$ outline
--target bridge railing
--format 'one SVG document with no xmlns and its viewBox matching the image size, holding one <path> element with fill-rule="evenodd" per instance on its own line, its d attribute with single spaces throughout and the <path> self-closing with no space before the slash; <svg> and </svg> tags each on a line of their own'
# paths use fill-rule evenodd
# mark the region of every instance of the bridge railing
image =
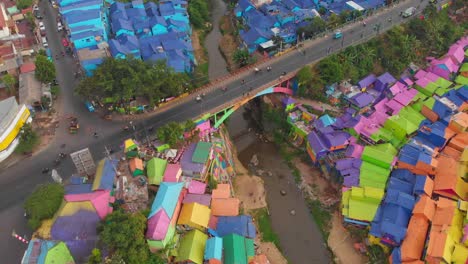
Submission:
<svg viewBox="0 0 468 264">
<path fill-rule="evenodd" d="M 257 94 L 271 87 L 277 87 L 283 82 L 287 81 L 291 79 L 296 75 L 297 71 L 293 71 L 275 80 L 261 86 L 257 88 L 247 92 L 244 96 L 237 97 L 221 105 L 206 111 L 208 113 L 203 113 L 199 116 L 194 119 L 198 121 L 209 114 L 210 117 L 214 114 L 218 113 L 225 109 L 240 103 L 241 105 L 247 102 L 256 97 Z"/>
</svg>

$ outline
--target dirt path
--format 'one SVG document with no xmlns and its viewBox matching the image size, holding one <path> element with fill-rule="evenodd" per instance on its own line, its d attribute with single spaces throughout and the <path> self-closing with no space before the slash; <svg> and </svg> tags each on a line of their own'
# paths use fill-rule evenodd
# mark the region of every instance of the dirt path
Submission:
<svg viewBox="0 0 468 264">
<path fill-rule="evenodd" d="M 336 112 L 340 112 L 341 110 L 336 107 L 332 106 L 328 104 L 324 103 L 314 100 L 302 98 L 294 98 L 298 103 L 302 103 L 305 104 L 312 106 L 315 110 L 322 111 L 327 110 Z"/>
<path fill-rule="evenodd" d="M 356 264 L 367 263 L 366 257 L 358 253 L 353 247 L 354 243 L 348 231 L 343 227 L 341 218 L 338 212 L 333 215 L 332 221 L 332 225 L 329 236 L 328 240 L 328 244 L 335 256 L 335 262 L 338 264 Z"/>
</svg>

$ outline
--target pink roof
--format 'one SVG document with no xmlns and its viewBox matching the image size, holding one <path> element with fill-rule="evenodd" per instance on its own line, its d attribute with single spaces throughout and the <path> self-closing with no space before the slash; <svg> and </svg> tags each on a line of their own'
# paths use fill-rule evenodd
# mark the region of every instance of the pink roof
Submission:
<svg viewBox="0 0 468 264">
<path fill-rule="evenodd" d="M 395 83 L 390 89 L 390 91 L 391 91 L 393 95 L 395 95 L 401 92 L 407 88 L 407 86 L 399 81 Z"/>
<path fill-rule="evenodd" d="M 429 80 L 425 78 L 420 78 L 422 79 L 417 79 L 415 83 L 419 86 L 423 88 L 425 88 L 430 82 Z"/>
<path fill-rule="evenodd" d="M 424 78 L 427 73 L 425 70 L 419 70 L 414 76 L 415 79 L 419 79 Z"/>
<path fill-rule="evenodd" d="M 398 113 L 401 109 L 402 107 L 403 109 L 403 105 L 401 104 L 396 100 L 390 100 L 392 101 L 388 102 L 386 106 L 390 108 L 391 110 L 392 108 L 393 115 L 399 114 Z"/>
<path fill-rule="evenodd" d="M 385 112 L 385 105 L 388 101 L 388 98 L 385 98 L 383 99 L 376 104 L 375 103 L 374 107 L 376 111 Z"/>
<path fill-rule="evenodd" d="M 459 64 L 461 64 L 464 60 L 464 46 L 466 45 L 457 44 L 452 45 L 449 50 L 447 54 L 447 55 L 451 57 Z"/>
<path fill-rule="evenodd" d="M 394 100 L 403 105 L 404 106 L 408 105 L 414 97 L 418 92 L 418 91 L 414 89 L 410 89 L 408 90 L 395 96 L 393 100 Z"/>
<path fill-rule="evenodd" d="M 355 148 L 353 148 L 353 153 L 352 151 L 351 157 L 356 158 L 360 158 L 364 149 L 365 148 L 361 145 L 359 144 L 353 144 L 351 145 Z"/>
<path fill-rule="evenodd" d="M 207 130 L 211 129 L 210 121 L 208 120 L 196 126 L 196 128 L 200 130 L 200 132 L 203 132 Z"/>
<path fill-rule="evenodd" d="M 432 82 L 438 81 L 437 80 L 441 77 L 431 72 L 428 72 L 425 77 L 427 79 Z"/>
<path fill-rule="evenodd" d="M 112 206 L 109 205 L 109 203 L 113 203 L 116 199 L 110 195 L 110 190 L 99 190 L 91 193 L 79 194 L 73 194 L 65 195 L 64 199 L 68 202 L 77 202 L 90 201 L 95 209 L 100 218 L 103 219 L 107 216 L 107 214 L 111 213 L 113 210 Z"/>
<path fill-rule="evenodd" d="M 148 221 L 148 228 L 146 234 L 146 238 L 153 240 L 164 240 L 164 237 L 165 238 L 171 221 L 166 212 L 164 209 L 160 209 L 157 213 L 152 216 Z"/>
<path fill-rule="evenodd" d="M 370 120 L 371 119 L 373 124 L 376 124 L 381 125 L 390 117 L 384 112 L 386 111 L 376 111 L 370 116 Z"/>
<path fill-rule="evenodd" d="M 404 78 L 403 80 L 406 84 L 406 85 L 410 86 L 414 84 L 414 82 L 408 77 Z"/>
<path fill-rule="evenodd" d="M 196 194 L 204 194 L 206 189 L 206 184 L 195 180 L 192 180 L 189 185 L 188 190 L 189 193 Z"/>
<path fill-rule="evenodd" d="M 168 164 L 164 173 L 163 180 L 163 182 L 178 182 L 178 177 L 179 177 L 181 172 L 181 168 L 180 164 Z"/>
</svg>

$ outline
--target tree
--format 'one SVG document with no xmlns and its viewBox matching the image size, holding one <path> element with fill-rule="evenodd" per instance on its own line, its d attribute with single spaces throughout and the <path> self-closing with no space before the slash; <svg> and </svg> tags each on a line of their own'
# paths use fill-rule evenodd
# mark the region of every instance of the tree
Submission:
<svg viewBox="0 0 468 264">
<path fill-rule="evenodd" d="M 33 0 L 17 0 L 16 3 L 16 4 L 19 9 L 25 9 L 31 6 L 33 2 Z"/>
<path fill-rule="evenodd" d="M 184 129 L 183 125 L 180 124 L 172 121 L 157 129 L 157 137 L 164 142 L 170 145 L 170 146 L 174 146 L 178 144 L 183 138 Z"/>
<path fill-rule="evenodd" d="M 28 22 L 29 25 L 32 31 L 34 32 L 36 28 L 35 18 L 31 12 L 27 12 L 25 17 Z"/>
<path fill-rule="evenodd" d="M 296 76 L 298 83 L 298 90 L 297 92 L 299 97 L 305 97 L 307 93 L 307 91 L 311 86 L 313 79 L 312 72 L 310 66 L 305 66 L 297 72 Z"/>
<path fill-rule="evenodd" d="M 63 200 L 64 194 L 64 189 L 62 185 L 57 183 L 50 183 L 52 184 L 39 185 L 33 192 L 26 200 L 24 204 L 24 208 L 29 219 L 28 224 L 33 230 L 37 229 L 41 224 L 41 220 L 52 218 L 56 212 L 59 208 Z"/>
<path fill-rule="evenodd" d="M 339 61 L 339 57 L 335 54 L 335 55 L 330 56 L 322 60 L 317 64 L 317 68 L 322 78 L 325 82 L 326 83 L 330 84 L 343 80 L 344 76 L 344 71 L 342 66 Z"/>
<path fill-rule="evenodd" d="M 334 13 L 332 13 L 328 19 L 328 27 L 332 28 L 336 28 L 340 23 L 340 17 Z"/>
<path fill-rule="evenodd" d="M 188 7 L 188 11 L 190 19 L 191 22 L 194 27 L 200 29 L 204 27 L 206 23 L 210 21 L 210 14 L 208 4 L 208 2 L 203 0 L 192 0 L 189 6 Z"/>
<path fill-rule="evenodd" d="M 77 94 L 89 99 L 100 100 L 107 98 L 111 98 L 113 102 L 124 105 L 131 101 L 134 97 L 139 96 L 144 97 L 148 100 L 150 105 L 156 105 L 164 98 L 180 95 L 190 82 L 188 74 L 182 73 L 176 73 L 172 68 L 168 67 L 164 61 L 159 61 L 153 64 L 147 63 L 141 60 L 130 57 L 124 60 L 111 58 L 107 58 L 94 72 L 93 76 L 85 78 L 76 89 Z"/>
<path fill-rule="evenodd" d="M 32 129 L 32 127 L 29 123 L 25 123 L 21 129 L 20 133 L 19 142 L 19 143 L 15 150 L 18 153 L 30 153 L 38 143 L 39 143 L 40 139 L 36 132 Z"/>
<path fill-rule="evenodd" d="M 126 263 L 148 263 L 150 259 L 150 253 L 146 243 L 145 234 L 146 224 L 147 220 L 141 213 L 127 214 L 120 210 L 118 210 L 106 216 L 102 224 L 99 228 L 101 231 L 99 235 L 101 240 L 109 249 L 114 254 L 119 254 Z"/>
<path fill-rule="evenodd" d="M 2 81 L 5 85 L 9 94 L 11 94 L 11 95 L 15 93 L 15 90 L 17 82 L 16 78 L 10 74 L 7 74 L 3 76 Z"/>
<path fill-rule="evenodd" d="M 298 35 L 302 35 L 303 32 L 305 36 L 307 38 L 312 37 L 316 35 L 325 31 L 326 29 L 326 23 L 322 18 L 318 17 L 314 17 L 310 23 L 306 26 L 298 29 Z"/>
<path fill-rule="evenodd" d="M 94 248 L 91 253 L 91 254 L 88 259 L 88 264 L 98 264 L 102 263 L 102 257 L 101 252 L 98 248 Z"/>
<path fill-rule="evenodd" d="M 52 62 L 48 60 L 47 56 L 40 54 L 39 53 L 36 57 L 35 66 L 36 66 L 35 75 L 38 80 L 44 83 L 48 83 L 52 82 L 55 78 L 55 66 Z"/>
<path fill-rule="evenodd" d="M 250 55 L 247 49 L 238 49 L 234 52 L 233 56 L 233 60 L 242 67 L 247 65 L 249 64 L 251 60 Z"/>
</svg>

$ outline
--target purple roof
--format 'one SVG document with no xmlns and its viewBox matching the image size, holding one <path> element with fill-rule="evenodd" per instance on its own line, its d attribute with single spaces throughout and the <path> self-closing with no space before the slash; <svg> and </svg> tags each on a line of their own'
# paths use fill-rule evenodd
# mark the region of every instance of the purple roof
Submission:
<svg viewBox="0 0 468 264">
<path fill-rule="evenodd" d="M 79 194 L 88 193 L 92 192 L 92 184 L 70 184 L 64 186 L 66 195 L 71 194 Z"/>
<path fill-rule="evenodd" d="M 314 131 L 310 133 L 307 138 L 309 143 L 311 147 L 317 155 L 318 157 L 318 153 L 323 152 L 327 150 L 325 143 L 324 143 L 322 138 Z"/>
<path fill-rule="evenodd" d="M 373 74 L 371 74 L 369 75 L 360 81 L 359 80 L 358 84 L 360 88 L 364 88 L 367 87 L 373 83 L 377 80 L 376 76 Z"/>
<path fill-rule="evenodd" d="M 193 194 L 189 193 L 184 197 L 183 204 L 196 202 L 197 203 L 210 207 L 211 201 L 211 195 L 209 194 Z"/>
<path fill-rule="evenodd" d="M 282 102 L 284 102 L 282 103 L 286 106 L 292 104 L 296 102 L 297 101 L 290 97 L 285 97 Z"/>
<path fill-rule="evenodd" d="M 352 175 L 354 176 L 349 176 L 345 177 L 344 176 L 343 185 L 347 187 L 358 186 L 359 184 L 359 176 L 357 175 Z"/>
<path fill-rule="evenodd" d="M 83 210 L 81 210 L 70 216 L 62 216 L 57 218 L 51 229 L 51 235 L 52 239 L 64 241 L 69 248 L 75 260 L 79 263 L 84 260 L 90 255 L 91 251 L 95 246 L 95 244 L 98 239 L 96 228 L 100 220 L 99 216 L 94 212 Z"/>
<path fill-rule="evenodd" d="M 353 103 L 360 108 L 367 106 L 373 102 L 374 98 L 374 97 L 367 93 L 361 93 L 357 95 L 356 95 L 350 99 L 352 103 Z"/>
<path fill-rule="evenodd" d="M 350 136 L 350 134 L 346 132 L 343 132 L 338 131 L 324 135 L 325 141 L 327 145 L 329 148 L 334 147 L 343 146 L 341 145 L 346 145 Z"/>
<path fill-rule="evenodd" d="M 390 85 L 396 82 L 397 80 L 389 73 L 387 72 L 383 74 L 378 77 L 377 79 L 384 84 L 386 84 Z"/>
<path fill-rule="evenodd" d="M 192 157 L 196 147 L 196 143 L 191 143 L 187 148 L 181 158 L 181 162 L 180 163 L 183 171 L 187 171 L 198 172 L 198 173 L 202 172 L 205 166 L 204 164 L 197 163 L 193 163 L 192 161 Z"/>
</svg>

